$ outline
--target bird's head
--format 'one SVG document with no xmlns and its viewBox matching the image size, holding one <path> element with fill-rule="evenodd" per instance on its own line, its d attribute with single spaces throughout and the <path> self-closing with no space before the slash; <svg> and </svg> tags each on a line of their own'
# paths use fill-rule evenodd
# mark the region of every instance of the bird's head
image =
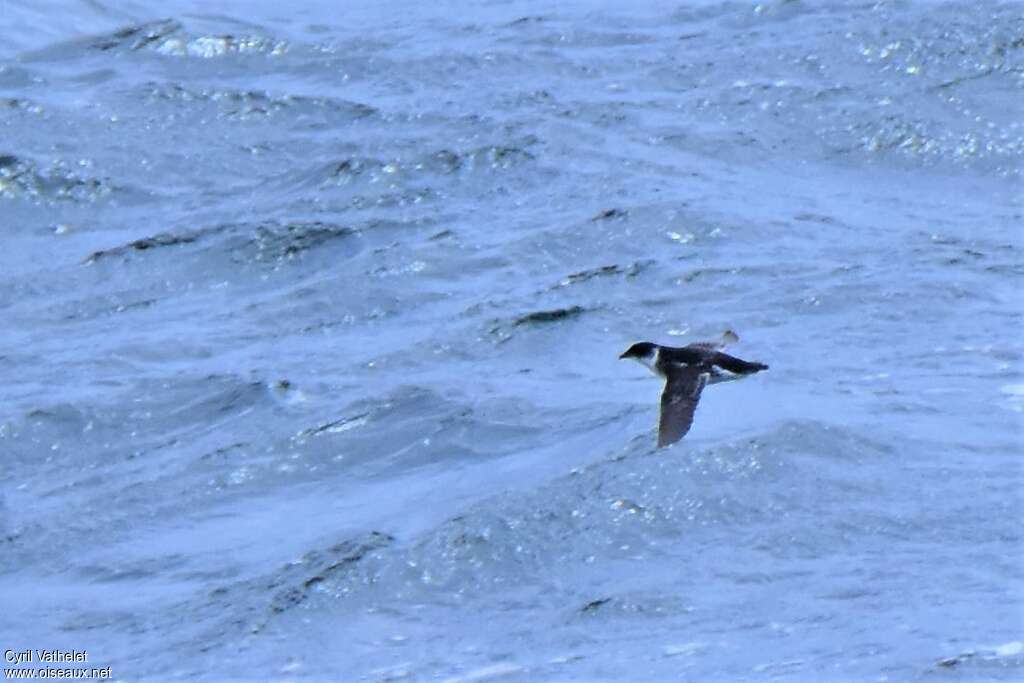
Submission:
<svg viewBox="0 0 1024 683">
<path fill-rule="evenodd" d="M 634 359 L 641 362 L 652 361 L 656 353 L 656 345 L 650 342 L 638 342 L 631 345 L 627 350 L 620 354 L 619 359 Z"/>
</svg>

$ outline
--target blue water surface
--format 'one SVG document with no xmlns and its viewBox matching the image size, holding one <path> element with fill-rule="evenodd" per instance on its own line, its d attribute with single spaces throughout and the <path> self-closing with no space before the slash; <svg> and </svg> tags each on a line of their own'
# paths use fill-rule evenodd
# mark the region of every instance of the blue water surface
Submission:
<svg viewBox="0 0 1024 683">
<path fill-rule="evenodd" d="M 77 649 L 121 681 L 874 681 L 1024 679 L 1022 164 L 1024 160 L 1024 13 L 1021 4 L 982 2 L 380 2 L 95 2 L 4 0 L 0 20 L 0 650 Z M 771 365 L 769 372 L 706 389 L 691 433 L 671 449 L 654 449 L 660 382 L 617 355 L 636 339 L 678 345 L 716 337 L 728 328 L 741 336 L 732 353 Z"/>
</svg>

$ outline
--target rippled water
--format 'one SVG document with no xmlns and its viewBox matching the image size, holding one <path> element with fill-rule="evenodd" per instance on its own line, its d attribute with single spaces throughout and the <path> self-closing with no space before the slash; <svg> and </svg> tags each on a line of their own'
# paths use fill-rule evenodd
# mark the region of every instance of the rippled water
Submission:
<svg viewBox="0 0 1024 683">
<path fill-rule="evenodd" d="M 5 649 L 76 648 L 123 680 L 1019 680 L 1024 674 L 1022 222 L 1024 139 L 1024 14 L 1020 4 L 879 2 L 617 3 L 356 6 L 173 2 L 159 6 L 8 1 L 0 15 L 0 373 L 0 644 Z M 738 356 L 771 364 L 769 373 L 706 390 L 692 432 L 672 449 L 654 450 L 659 383 L 616 355 L 637 338 L 682 345 L 729 329 L 739 331 Z"/>
</svg>

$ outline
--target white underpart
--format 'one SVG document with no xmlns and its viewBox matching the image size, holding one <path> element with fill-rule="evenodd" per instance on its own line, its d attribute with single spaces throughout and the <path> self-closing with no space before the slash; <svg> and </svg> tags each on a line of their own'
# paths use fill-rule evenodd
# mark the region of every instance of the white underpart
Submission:
<svg viewBox="0 0 1024 683">
<path fill-rule="evenodd" d="M 659 372 L 655 369 L 655 357 L 652 353 L 652 355 L 648 357 L 634 357 L 632 358 L 645 367 L 657 376 L 661 376 Z"/>
</svg>

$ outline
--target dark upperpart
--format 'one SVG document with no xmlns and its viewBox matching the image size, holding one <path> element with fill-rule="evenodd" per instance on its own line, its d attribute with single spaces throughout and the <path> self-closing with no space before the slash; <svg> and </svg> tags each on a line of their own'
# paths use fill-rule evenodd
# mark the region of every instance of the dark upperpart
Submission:
<svg viewBox="0 0 1024 683">
<path fill-rule="evenodd" d="M 639 342 L 631 345 L 627 350 L 620 354 L 619 359 L 638 358 L 647 358 L 651 356 L 655 353 L 657 346 L 650 342 Z"/>
<path fill-rule="evenodd" d="M 738 374 L 752 374 L 769 368 L 768 364 L 746 361 L 741 359 L 721 352 L 715 352 L 710 360 L 712 364 L 720 367 L 730 372 Z"/>
</svg>

